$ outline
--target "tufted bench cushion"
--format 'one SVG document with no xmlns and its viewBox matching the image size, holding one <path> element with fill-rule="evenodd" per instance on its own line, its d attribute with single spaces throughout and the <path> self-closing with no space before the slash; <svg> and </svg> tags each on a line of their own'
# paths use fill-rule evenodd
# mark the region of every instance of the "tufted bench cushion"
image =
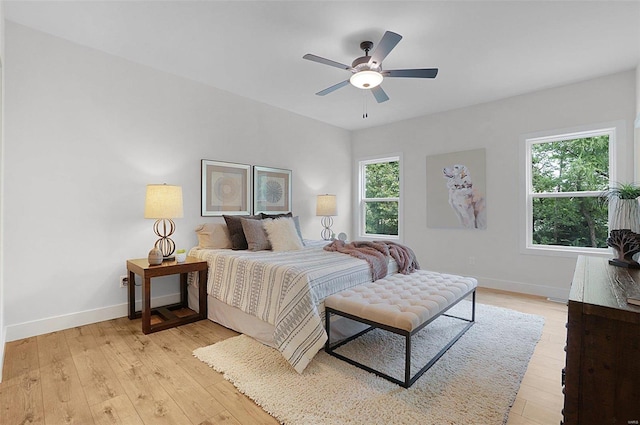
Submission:
<svg viewBox="0 0 640 425">
<path fill-rule="evenodd" d="M 439 314 L 472 290 L 477 287 L 477 280 L 473 278 L 438 273 L 425 270 L 418 270 L 408 275 L 397 273 L 376 281 L 354 287 L 331 296 L 325 299 L 325 306 L 349 314 L 378 323 L 410 332 Z"/>
</svg>

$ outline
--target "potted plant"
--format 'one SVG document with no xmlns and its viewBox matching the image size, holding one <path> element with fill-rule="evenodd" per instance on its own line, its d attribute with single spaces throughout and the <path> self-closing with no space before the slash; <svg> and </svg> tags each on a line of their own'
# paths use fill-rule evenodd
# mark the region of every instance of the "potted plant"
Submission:
<svg viewBox="0 0 640 425">
<path fill-rule="evenodd" d="M 635 233 L 640 233 L 640 206 L 638 199 L 640 196 L 640 185 L 633 183 L 618 183 L 603 192 L 603 196 L 609 200 L 609 230 L 629 229 Z"/>
<path fill-rule="evenodd" d="M 176 257 L 176 262 L 180 262 L 179 263 L 186 261 L 186 255 L 187 257 L 186 250 L 184 249 L 178 249 L 176 252 L 175 259 Z"/>
</svg>

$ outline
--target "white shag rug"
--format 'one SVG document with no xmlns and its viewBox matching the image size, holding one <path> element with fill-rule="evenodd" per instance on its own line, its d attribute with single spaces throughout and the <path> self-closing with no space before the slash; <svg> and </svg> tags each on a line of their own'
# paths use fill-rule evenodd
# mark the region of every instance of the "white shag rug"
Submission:
<svg viewBox="0 0 640 425">
<path fill-rule="evenodd" d="M 291 425 L 354 424 L 488 425 L 505 423 L 531 356 L 542 331 L 544 321 L 542 317 L 482 304 L 476 304 L 476 322 L 449 350 L 441 359 L 407 390 L 320 351 L 302 374 L 298 374 L 275 349 L 265 346 L 249 337 L 240 335 L 194 351 L 195 356 L 223 374 L 236 387 L 282 423 Z M 375 330 L 338 349 L 343 354 L 403 380 L 404 367 L 404 339 L 385 331 Z M 413 337 L 412 374 L 426 363 L 464 324 L 458 320 L 441 317 Z M 464 301 L 455 307 L 455 312 L 467 318 L 470 314 L 470 302 Z"/>
</svg>

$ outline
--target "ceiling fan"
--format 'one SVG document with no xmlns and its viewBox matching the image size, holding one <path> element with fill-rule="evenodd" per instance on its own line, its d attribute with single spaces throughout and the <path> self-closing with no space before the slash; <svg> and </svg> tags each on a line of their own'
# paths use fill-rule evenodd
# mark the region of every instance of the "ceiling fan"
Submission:
<svg viewBox="0 0 640 425">
<path fill-rule="evenodd" d="M 438 68 L 416 69 L 382 70 L 382 62 L 403 37 L 398 34 L 387 30 L 370 57 L 369 52 L 373 47 L 373 42 L 364 40 L 359 47 L 365 52 L 364 56 L 357 58 L 352 62 L 351 66 L 311 54 L 306 54 L 302 58 L 312 61 L 346 70 L 352 73 L 350 78 L 316 93 L 316 95 L 323 96 L 349 84 L 361 89 L 369 89 L 379 104 L 390 99 L 380 85 L 385 77 L 390 78 L 435 78 L 438 72 Z"/>
</svg>

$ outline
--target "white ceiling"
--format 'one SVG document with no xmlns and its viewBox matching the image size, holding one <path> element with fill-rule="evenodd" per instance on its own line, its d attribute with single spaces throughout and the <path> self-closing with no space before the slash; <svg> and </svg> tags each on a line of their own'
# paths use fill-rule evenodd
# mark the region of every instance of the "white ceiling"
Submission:
<svg viewBox="0 0 640 425">
<path fill-rule="evenodd" d="M 640 1 L 569 1 L 565 2 L 483 1 L 389 1 L 385 2 L 297 1 L 84 1 L 4 1 L 6 19 L 151 67 L 178 75 L 346 129 L 361 129 L 437 112 L 485 102 L 635 68 L 640 62 Z M 313 95 L 318 91 L 348 78 L 350 72 L 301 59 L 304 54 L 311 53 L 347 64 L 363 53 L 358 46 L 363 40 L 379 41 L 386 29 L 396 32 L 405 37 L 384 61 L 385 69 L 437 67 L 440 73 L 435 80 L 389 78 L 382 83 L 391 100 L 378 105 L 370 93 L 348 86 L 324 97 Z M 366 100 L 369 118 L 361 118 Z"/>
</svg>

